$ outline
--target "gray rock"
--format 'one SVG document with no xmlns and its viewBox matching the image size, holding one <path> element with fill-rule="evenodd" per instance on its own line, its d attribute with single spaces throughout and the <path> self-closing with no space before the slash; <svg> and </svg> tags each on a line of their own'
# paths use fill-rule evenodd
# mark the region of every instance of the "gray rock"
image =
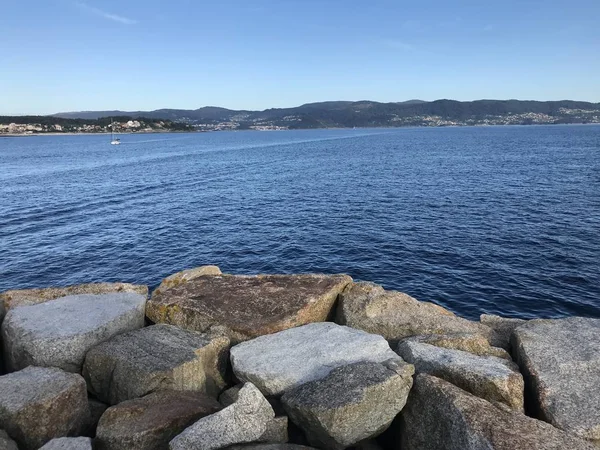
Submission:
<svg viewBox="0 0 600 450">
<path fill-rule="evenodd" d="M 180 433 L 186 428 L 201 418 L 219 411 L 221 407 L 217 401 L 203 394 L 195 392 L 171 391 L 160 391 L 148 395 L 144 397 L 123 402 L 108 409 L 102 417 L 98 426 L 96 441 L 96 450 L 127 450 L 132 449 L 143 450 L 167 449 L 169 441 Z"/>
<path fill-rule="evenodd" d="M 250 383 L 246 383 L 240 390 L 237 401 L 223 410 L 199 420 L 173 439 L 169 445 L 170 450 L 187 450 L 192 448 L 198 450 L 213 450 L 240 443 L 247 443 L 255 441 L 263 435 L 267 429 L 267 425 L 275 416 L 272 407 L 257 388 Z"/>
<path fill-rule="evenodd" d="M 3 430 L 0 429 L 0 450 L 18 450 L 18 448 L 16 442 L 12 440 L 8 434 Z"/>
<path fill-rule="evenodd" d="M 403 293 L 395 291 L 386 291 L 380 286 L 372 283 L 360 282 L 348 285 L 340 295 L 340 302 L 338 306 L 336 322 L 345 325 L 383 336 L 394 346 L 401 340 L 407 337 L 419 335 L 460 333 L 473 333 L 480 334 L 489 340 L 492 335 L 492 330 L 485 325 L 458 317 L 449 311 L 435 304 L 419 301 Z"/>
<path fill-rule="evenodd" d="M 288 416 L 277 416 L 267 424 L 267 429 L 261 437 L 257 439 L 257 442 L 280 443 L 284 443 L 288 442 Z M 219 401 L 222 406 L 225 407 L 229 406 L 237 401 L 239 392 L 243 385 L 239 384 L 228 389 L 222 392 L 219 397 Z M 272 406 L 274 405 L 270 402 Z"/>
<path fill-rule="evenodd" d="M 515 329 L 513 336 L 514 352 L 525 378 L 526 388 L 533 402 L 534 412 L 538 417 L 559 428 L 592 440 L 600 441 L 600 319 L 590 319 L 574 317 L 560 320 L 531 320 Z"/>
<path fill-rule="evenodd" d="M 282 444 L 269 444 L 265 443 L 261 444 L 252 444 L 247 444 L 233 445 L 226 448 L 228 450 L 317 450 L 312 447 L 288 443 Z"/>
<path fill-rule="evenodd" d="M 288 416 L 276 416 L 271 420 L 267 423 L 265 432 L 256 440 L 257 442 L 274 443 L 288 443 Z"/>
<path fill-rule="evenodd" d="M 68 296 L 87 294 L 95 295 L 113 293 L 136 293 L 146 298 L 148 297 L 148 287 L 144 285 L 137 285 L 125 283 L 90 283 L 86 284 L 74 285 L 64 287 L 54 287 L 33 289 L 15 290 L 11 290 L 0 293 L 0 310 L 3 306 L 8 310 L 20 306 L 33 305 Z"/>
<path fill-rule="evenodd" d="M 405 404 L 412 384 L 413 366 L 392 360 L 383 364 L 368 362 L 360 362 L 334 369 L 328 376 L 320 380 L 310 382 L 288 391 L 282 397 L 282 401 L 292 421 L 304 431 L 310 444 L 320 448 L 339 450 L 352 446 L 363 440 L 377 436 L 387 429 Z"/>
<path fill-rule="evenodd" d="M 144 326 L 144 312 L 146 297 L 135 293 L 113 293 L 98 295 L 79 295 L 64 297 L 35 305 L 18 307 L 9 310 L 2 325 L 2 337 L 4 345 L 6 365 L 9 370 L 18 370 L 29 365 L 48 367 L 58 367 L 69 372 L 80 373 L 85 355 L 90 348 L 118 334 Z"/>
<path fill-rule="evenodd" d="M 175 390 L 203 392 L 215 397 L 227 385 L 224 378 L 227 365 L 229 338 L 222 336 L 212 336 L 182 329 L 167 324 L 159 324 L 117 336 L 91 349 L 86 355 L 83 372 L 91 392 L 99 399 L 112 405 L 159 390 Z"/>
<path fill-rule="evenodd" d="M 231 361 L 235 375 L 240 380 L 254 383 L 266 395 L 279 395 L 287 390 L 305 383 L 326 377 L 334 368 L 361 361 L 381 362 L 398 357 L 390 348 L 386 340 L 379 336 L 329 322 L 314 323 L 264 336 L 234 346 L 231 350 Z"/>
<path fill-rule="evenodd" d="M 524 403 L 524 381 L 515 364 L 507 360 L 490 356 L 486 357 L 478 356 L 463 351 L 437 347 L 432 345 L 411 341 L 404 341 L 397 346 L 399 355 L 408 362 L 414 364 L 416 372 L 430 374 L 446 380 L 477 396 L 490 401 L 495 401 L 503 403 L 518 411 L 523 411 Z"/>
<path fill-rule="evenodd" d="M 480 322 L 492 328 L 493 332 L 491 343 L 495 346 L 510 350 L 510 338 L 513 331 L 519 326 L 526 323 L 527 321 L 522 319 L 506 318 L 495 315 L 482 314 L 480 317 Z"/>
<path fill-rule="evenodd" d="M 92 440 L 87 437 L 66 437 L 62 438 L 53 439 L 46 444 L 39 450 L 92 450 Z"/>
<path fill-rule="evenodd" d="M 407 403 L 400 416 L 400 442 L 402 450 L 514 450 L 518 449 L 535 450 L 594 450 L 593 446 L 584 440 L 559 430 L 544 422 L 526 416 L 503 406 L 499 407 L 487 401 L 474 396 L 445 381 L 428 375 L 420 374 L 415 377 L 415 382 Z"/>
<path fill-rule="evenodd" d="M 236 402 L 238 397 L 239 392 L 243 385 L 244 384 L 238 384 L 222 392 L 219 396 L 218 400 L 223 407 L 227 407 Z"/>
<path fill-rule="evenodd" d="M 329 317 L 340 292 L 352 279 L 346 275 L 331 275 L 303 274 L 301 275 L 269 275 L 247 276 L 220 275 L 214 276 L 200 276 L 155 294 L 148 303 L 146 311 L 147 317 L 155 323 L 167 323 L 187 329 L 204 332 L 217 328 L 229 337 L 234 344 L 245 340 L 314 322 L 324 321 Z"/>
<path fill-rule="evenodd" d="M 5 372 L 4 363 L 3 346 L 1 332 L 0 335 L 0 375 L 3 375 Z M 0 331 L 1 329 L 1 324 L 2 324 L 5 313 L 4 308 L 1 302 L 0 303 Z"/>
<path fill-rule="evenodd" d="M 3 351 L 2 338 L 0 333 L 0 375 L 4 374 L 4 362 Z M 5 308 L 3 302 L 0 301 L 0 327 L 2 323 L 5 315 Z"/>
<path fill-rule="evenodd" d="M 468 333 L 455 333 L 451 334 L 439 334 L 415 336 L 404 339 L 403 341 L 419 342 L 444 348 L 465 351 L 480 356 L 493 356 L 512 361 L 510 354 L 502 348 L 495 347 L 491 346 L 487 339 L 480 334 Z"/>
<path fill-rule="evenodd" d="M 0 377 L 0 428 L 5 429 L 23 450 L 37 449 L 51 439 L 79 433 L 87 419 L 89 413 L 85 381 L 80 375 L 68 373 L 56 368 L 27 367 L 29 368 Z"/>
</svg>

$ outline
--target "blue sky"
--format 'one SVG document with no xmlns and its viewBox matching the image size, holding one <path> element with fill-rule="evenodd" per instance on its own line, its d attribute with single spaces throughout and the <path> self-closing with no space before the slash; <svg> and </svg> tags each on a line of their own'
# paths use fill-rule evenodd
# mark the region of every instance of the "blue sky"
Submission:
<svg viewBox="0 0 600 450">
<path fill-rule="evenodd" d="M 200 0 L 143 1 L 89 0 L 6 0 L 0 9 L 0 114 L 44 114 L 71 110 L 189 108 L 211 105 L 239 109 L 259 109 L 291 106 L 323 100 L 353 100 L 400 101 L 416 98 L 427 100 L 446 98 L 468 100 L 485 98 L 553 100 L 568 99 L 600 102 L 600 0 L 561 1 L 557 0 L 452 1 L 348 0 L 234 0 L 211 2 Z"/>
</svg>

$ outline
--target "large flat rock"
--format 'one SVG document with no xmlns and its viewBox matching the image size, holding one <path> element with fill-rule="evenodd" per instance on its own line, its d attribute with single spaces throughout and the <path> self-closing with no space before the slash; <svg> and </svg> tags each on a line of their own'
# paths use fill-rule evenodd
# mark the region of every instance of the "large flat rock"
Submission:
<svg viewBox="0 0 600 450">
<path fill-rule="evenodd" d="M 129 400 L 109 408 L 103 415 L 98 426 L 95 443 L 98 450 L 151 450 L 168 448 L 168 443 L 186 428 L 201 418 L 219 411 L 221 407 L 217 401 L 203 394 L 195 392 L 171 391 L 159 391 L 138 399 Z"/>
<path fill-rule="evenodd" d="M 65 372 L 56 368 L 27 367 L 29 368 L 0 377 L 0 428 L 5 430 L 19 445 L 21 449 L 30 450 L 36 450 L 50 440 L 54 438 L 63 437 L 79 433 L 88 419 L 89 412 L 85 380 L 79 375 Z"/>
<path fill-rule="evenodd" d="M 90 348 L 118 334 L 143 327 L 146 297 L 136 293 L 111 293 L 96 295 L 76 295 L 64 297 L 34 305 L 17 307 L 9 310 L 1 327 L 5 361 L 8 370 L 18 370 L 30 365 L 49 367 L 57 367 L 70 372 L 80 373 L 85 355 Z"/>
<path fill-rule="evenodd" d="M 546 423 L 529 417 L 505 407 L 499 407 L 487 401 L 474 396 L 448 382 L 428 375 L 420 374 L 415 377 L 415 382 L 407 403 L 400 415 L 400 440 L 402 450 L 521 450 L 592 450 L 596 449 L 590 443 L 576 436 L 568 434 Z"/>
<path fill-rule="evenodd" d="M 383 337 L 329 322 L 320 322 L 306 325 L 257 338 L 234 346 L 231 350 L 231 361 L 235 375 L 240 380 L 254 383 L 266 395 L 279 395 L 287 390 L 305 383 L 323 378 L 329 374 L 334 368 L 362 361 L 381 362 L 391 359 L 400 359 L 391 349 Z"/>
<path fill-rule="evenodd" d="M 336 368 L 325 378 L 307 383 L 286 392 L 281 400 L 292 421 L 304 431 L 310 444 L 320 448 L 341 450 L 363 441 L 377 436 L 386 430 L 404 406 L 412 384 L 413 366 L 403 363 L 398 363 L 392 360 L 386 363 L 361 362 Z"/>
<path fill-rule="evenodd" d="M 524 382 L 516 364 L 510 361 L 492 356 L 478 356 L 464 351 L 439 347 L 416 341 L 407 340 L 400 343 L 398 347 L 398 354 L 406 361 L 413 364 L 417 373 L 424 373 L 444 379 L 477 396 L 492 402 L 501 402 L 514 409 L 522 412 L 524 407 Z"/>
<path fill-rule="evenodd" d="M 534 411 L 538 417 L 549 422 L 555 426 L 589 439 L 600 441 L 600 319 L 590 319 L 575 317 L 561 320 L 531 320 L 515 329 L 513 336 L 514 352 L 525 378 L 526 387 L 533 403 Z"/>
<path fill-rule="evenodd" d="M 247 276 L 220 275 L 222 276 L 201 276 L 153 295 L 147 306 L 146 313 L 149 319 L 156 323 L 167 323 L 197 331 L 206 331 L 216 326 L 229 335 L 233 343 L 235 343 L 309 323 L 323 321 L 329 316 L 339 294 L 346 285 L 351 282 L 351 277 L 344 275 L 269 275 Z"/>
<path fill-rule="evenodd" d="M 337 323 L 384 336 L 393 345 L 403 338 L 419 335 L 462 333 L 474 333 L 483 335 L 488 341 L 492 336 L 492 330 L 487 326 L 478 322 L 473 322 L 456 316 L 448 310 L 432 303 L 419 301 L 401 292 L 384 290 L 381 286 L 372 283 L 361 282 L 348 285 L 340 295 L 340 303 L 337 310 Z"/>
<path fill-rule="evenodd" d="M 147 298 L 148 294 L 148 286 L 125 283 L 91 283 L 61 287 L 54 287 L 18 290 L 10 290 L 0 293 L 0 310 L 4 307 L 8 310 L 18 306 L 24 306 L 42 303 L 59 298 L 74 295 L 91 294 L 95 295 L 111 293 L 136 293 Z"/>
<path fill-rule="evenodd" d="M 202 418 L 187 428 L 170 442 L 169 450 L 214 450 L 241 443 L 248 443 L 256 441 L 266 432 L 268 423 L 274 419 L 275 415 L 270 404 L 256 387 L 250 383 L 246 383 L 240 390 L 236 401 L 231 405 L 212 415 Z"/>
<path fill-rule="evenodd" d="M 86 355 L 83 371 L 90 391 L 100 400 L 113 405 L 129 399 L 138 398 L 158 390 L 174 390 L 203 392 L 215 397 L 226 386 L 225 377 L 228 356 L 229 340 L 226 336 L 211 336 L 165 324 L 159 324 L 116 336 L 109 340 L 92 348 Z"/>
</svg>

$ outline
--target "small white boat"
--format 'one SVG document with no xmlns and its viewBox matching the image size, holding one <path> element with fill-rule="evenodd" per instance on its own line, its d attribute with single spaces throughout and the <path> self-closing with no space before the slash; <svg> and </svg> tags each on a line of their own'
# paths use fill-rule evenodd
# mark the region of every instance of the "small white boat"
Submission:
<svg viewBox="0 0 600 450">
<path fill-rule="evenodd" d="M 120 139 L 116 137 L 116 136 L 114 133 L 114 124 L 111 117 L 111 145 L 119 145 L 120 143 Z"/>
</svg>

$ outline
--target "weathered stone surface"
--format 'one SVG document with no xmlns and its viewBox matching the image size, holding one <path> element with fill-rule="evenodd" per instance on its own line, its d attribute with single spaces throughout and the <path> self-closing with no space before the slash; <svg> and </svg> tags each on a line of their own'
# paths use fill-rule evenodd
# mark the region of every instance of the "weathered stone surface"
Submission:
<svg viewBox="0 0 600 450">
<path fill-rule="evenodd" d="M 110 338 L 114 335 L 142 327 L 144 323 L 144 310 L 146 297 L 135 293 L 114 293 L 98 295 L 77 295 L 65 297 L 30 306 L 23 306 L 11 309 L 7 314 L 1 328 L 4 347 L 4 356 L 8 370 L 17 370 L 31 365 L 49 367 L 57 367 L 70 372 L 80 373 L 86 352 L 93 346 Z"/>
<path fill-rule="evenodd" d="M 12 440 L 9 436 L 5 431 L 0 429 L 0 450 L 18 450 L 18 448 L 16 442 Z"/>
<path fill-rule="evenodd" d="M 505 407 L 499 407 L 487 401 L 474 396 L 448 382 L 428 375 L 420 374 L 415 377 L 415 382 L 407 403 L 401 413 L 401 424 L 400 437 L 402 450 L 482 450 L 486 449 L 505 450 L 525 449 L 530 450 L 594 450 L 593 446 L 584 440 L 557 429 L 546 423 L 529 417 Z"/>
<path fill-rule="evenodd" d="M 414 369 L 412 365 L 391 360 L 382 364 L 370 362 L 360 362 L 334 369 L 329 375 L 322 379 L 310 382 L 288 391 L 282 397 L 282 401 L 292 421 L 304 430 L 310 444 L 320 448 L 333 449 L 344 449 L 366 439 L 377 436 L 387 429 L 396 416 L 404 406 L 411 387 Z"/>
<path fill-rule="evenodd" d="M 480 322 L 492 328 L 493 332 L 491 343 L 495 346 L 510 350 L 510 337 L 515 328 L 527 322 L 525 319 L 506 318 L 495 315 L 482 314 L 480 317 Z"/>
<path fill-rule="evenodd" d="M 199 391 L 215 397 L 227 385 L 224 378 L 227 364 L 229 341 L 225 336 L 212 336 L 182 329 L 166 324 L 158 324 L 120 335 L 91 349 L 86 355 L 83 372 L 91 392 L 99 399 L 112 405 L 159 390 Z"/>
<path fill-rule="evenodd" d="M 591 319 L 575 317 L 558 320 L 531 320 L 515 329 L 513 336 L 514 352 L 525 378 L 526 388 L 532 400 L 534 412 L 540 418 L 549 422 L 559 428 L 589 439 L 600 440 L 600 319 Z"/>
<path fill-rule="evenodd" d="M 288 416 L 277 416 L 271 420 L 267 423 L 265 432 L 256 440 L 257 442 L 274 443 L 288 443 Z"/>
<path fill-rule="evenodd" d="M 243 385 L 243 383 L 240 383 L 222 392 L 219 396 L 219 401 L 223 407 L 227 407 L 236 401 L 239 391 Z M 267 400 L 271 405 L 276 415 L 277 416 L 281 416 L 286 414 L 281 401 L 280 397 L 276 396 L 266 396 Z"/>
<path fill-rule="evenodd" d="M 226 448 L 228 450 L 316 450 L 312 447 L 288 443 L 280 444 L 279 443 L 271 444 L 263 443 L 265 444 L 247 444 L 233 445 Z"/>
<path fill-rule="evenodd" d="M 71 435 L 80 431 L 89 414 L 85 380 L 79 375 L 68 373 L 56 368 L 27 367 L 29 368 L 0 377 L 0 428 L 4 429 L 19 445 L 23 449 L 37 449 L 51 439 Z"/>
<path fill-rule="evenodd" d="M 137 399 L 126 401 L 108 409 L 102 417 L 97 429 L 96 448 L 110 450 L 156 450 L 168 448 L 168 443 L 186 428 L 201 418 L 219 411 L 221 407 L 217 401 L 203 394 L 195 392 L 171 391 L 159 391 Z"/>
<path fill-rule="evenodd" d="M 50 441 L 39 450 L 92 450 L 92 440 L 87 437 L 83 437 L 71 438 L 66 437 L 62 438 L 57 438 Z"/>
<path fill-rule="evenodd" d="M 281 416 L 277 416 L 267 424 L 267 428 L 265 432 L 261 437 L 257 439 L 257 442 L 280 443 L 286 443 L 288 440 L 288 417 L 283 415 Z M 229 406 L 237 401 L 238 395 L 240 390 L 243 385 L 239 384 L 228 389 L 222 392 L 219 397 L 219 401 L 222 406 L 225 407 Z M 270 401 L 272 408 L 273 405 Z"/>
<path fill-rule="evenodd" d="M 398 345 L 398 354 L 408 362 L 414 364 L 416 372 L 430 374 L 446 380 L 477 396 L 490 401 L 495 401 L 503 403 L 518 411 L 523 411 L 524 403 L 524 381 L 515 364 L 504 359 L 489 356 L 483 357 L 459 350 L 448 349 L 413 341 L 404 341 Z"/>
<path fill-rule="evenodd" d="M 223 410 L 199 420 L 185 430 L 171 441 L 169 445 L 170 450 L 186 450 L 190 449 L 203 450 L 210 450 L 217 449 L 240 443 L 247 443 L 255 441 L 261 437 L 267 429 L 267 425 L 275 416 L 272 407 L 257 388 L 250 383 L 246 383 L 239 391 L 237 401 Z"/>
<path fill-rule="evenodd" d="M 238 384 L 222 392 L 219 396 L 218 400 L 223 407 L 227 407 L 234 403 L 237 400 L 239 392 L 243 385 L 244 384 Z"/>
<path fill-rule="evenodd" d="M 244 341 L 255 337 L 314 322 L 325 321 L 329 315 L 341 290 L 352 280 L 347 275 L 274 275 L 242 276 L 222 275 L 220 276 L 202 276 L 154 295 L 148 303 L 146 313 L 149 319 L 156 323 L 168 323 L 196 331 L 206 331 L 213 327 L 218 327 L 230 337 L 233 343 Z"/>
<path fill-rule="evenodd" d="M 450 334 L 437 334 L 408 337 L 404 341 L 418 342 L 432 345 L 444 348 L 465 351 L 480 356 L 493 356 L 509 360 L 512 360 L 510 354 L 502 348 L 495 347 L 491 346 L 487 339 L 480 334 L 468 333 L 454 333 Z"/>
<path fill-rule="evenodd" d="M 195 268 L 184 270 L 171 275 L 165 278 L 157 288 L 153 291 L 152 296 L 154 297 L 168 289 L 175 287 L 201 276 L 222 275 L 222 273 L 218 266 L 210 265 L 206 265 Z"/>
<path fill-rule="evenodd" d="M 89 413 L 90 411 L 89 419 L 84 425 L 82 433 L 83 436 L 91 437 L 95 437 L 97 425 L 101 417 L 107 409 L 109 405 L 106 404 L 95 399 L 88 399 Z"/>
<path fill-rule="evenodd" d="M 2 337 L 1 332 L 0 333 L 0 375 L 3 375 L 5 372 L 4 363 L 4 359 Z M 1 330 L 1 326 L 4 318 L 5 312 L 4 308 L 1 302 L 0 303 L 0 330 Z"/>
<path fill-rule="evenodd" d="M 87 294 L 95 295 L 113 293 L 136 293 L 146 298 L 148 295 L 148 287 L 144 285 L 137 285 L 125 283 L 89 283 L 87 284 L 75 285 L 64 287 L 54 287 L 35 289 L 11 290 L 0 293 L 0 310 L 3 306 L 8 310 L 18 306 L 24 306 L 42 303 L 59 298 L 69 296 Z"/>
<path fill-rule="evenodd" d="M 478 322 L 474 322 L 458 317 L 441 307 L 431 303 L 419 301 L 403 293 L 395 291 L 386 291 L 380 286 L 372 283 L 360 282 L 348 285 L 340 295 L 340 303 L 337 310 L 337 323 L 384 336 L 393 345 L 403 338 L 418 335 L 461 333 L 475 333 L 483 335 L 487 339 L 491 338 L 492 330 L 488 327 Z"/>
<path fill-rule="evenodd" d="M 305 383 L 326 377 L 334 368 L 361 361 L 381 362 L 399 357 L 390 348 L 386 340 L 379 336 L 329 322 L 321 322 L 290 329 L 275 334 L 263 336 L 234 346 L 231 350 L 231 361 L 235 375 L 240 380 L 254 383 L 266 395 L 279 395 L 287 390 Z"/>
</svg>

